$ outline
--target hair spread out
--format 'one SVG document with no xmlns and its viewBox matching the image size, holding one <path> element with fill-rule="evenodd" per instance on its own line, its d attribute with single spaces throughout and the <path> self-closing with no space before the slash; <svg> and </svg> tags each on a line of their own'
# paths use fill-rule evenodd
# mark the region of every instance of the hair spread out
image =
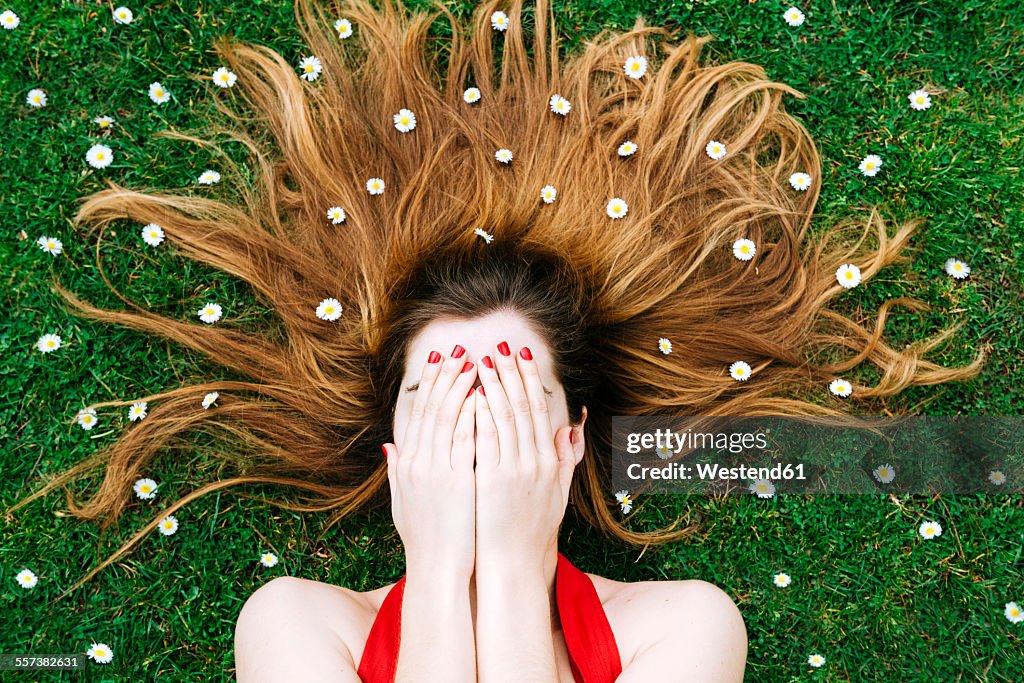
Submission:
<svg viewBox="0 0 1024 683">
<path fill-rule="evenodd" d="M 221 37 L 214 46 L 224 65 L 239 76 L 235 88 L 210 88 L 228 124 L 210 123 L 207 137 L 164 131 L 162 135 L 203 145 L 222 158 L 223 184 L 200 192 L 137 192 L 114 183 L 84 199 L 75 222 L 100 232 L 113 222 L 158 223 L 177 252 L 246 282 L 277 317 L 278 335 L 245 333 L 228 318 L 213 325 L 152 314 L 115 291 L 133 311 L 95 308 L 58 285 L 56 290 L 78 314 L 182 343 L 251 381 L 200 382 L 147 397 L 150 414 L 93 455 L 51 479 L 15 507 L 103 467 L 99 489 L 81 504 L 67 491 L 70 513 L 110 525 L 130 502 L 134 480 L 154 473 L 160 452 L 180 446 L 184 434 L 211 433 L 236 476 L 201 485 L 160 512 L 160 517 L 211 491 L 240 484 L 282 485 L 303 491 L 305 503 L 274 501 L 293 510 L 332 511 L 326 529 L 351 512 L 387 503 L 389 492 L 380 444 L 392 440 L 392 418 L 410 338 L 438 315 L 467 319 L 502 308 L 516 311 L 549 342 L 574 424 L 585 404 L 587 453 L 575 473 L 569 507 L 578 518 L 627 543 L 659 543 L 684 537 L 692 526 L 638 532 L 625 527 L 610 488 L 611 415 L 839 415 L 845 412 L 827 392 L 828 381 L 868 360 L 880 370 L 875 387 L 854 383 L 849 402 L 895 394 L 908 386 L 968 379 L 978 373 L 984 356 L 961 368 L 944 367 L 921 358 L 960 327 L 897 350 L 880 339 L 890 306 L 924 307 L 916 299 L 888 299 L 871 330 L 825 306 L 843 290 L 834 273 L 844 263 L 858 264 L 865 281 L 901 257 L 919 219 L 889 234 L 875 209 L 862 227 L 848 221 L 809 231 L 821 179 L 820 157 L 806 129 L 782 107 L 783 94 L 806 97 L 747 62 L 699 65 L 704 38 L 646 26 L 641 16 L 630 31 L 603 31 L 560 62 L 558 36 L 547 0 L 523 11 L 522 0 L 507 0 L 508 29 L 495 31 L 489 19 L 502 3 L 492 0 L 476 7 L 466 28 L 440 3 L 429 13 L 353 0 L 327 7 L 298 0 L 294 10 L 307 48 L 324 66 L 315 82 L 300 79 L 292 60 L 266 47 Z M 245 145 L 252 164 L 243 170 L 212 140 L 214 133 Z M 72 589 L 121 556 L 158 525 L 155 518 Z M 340 300 L 344 314 L 334 322 L 316 317 L 316 305 L 328 296 Z M 442 14 L 450 23 L 438 52 L 428 51 L 429 30 Z M 639 80 L 626 75 L 623 63 L 632 55 L 645 55 L 650 67 Z M 744 262 L 733 255 L 732 243 L 741 236 L 756 243 L 756 257 Z M 416 127 L 403 134 L 393 120 L 402 107 L 415 113 Z M 753 374 L 740 383 L 728 371 L 733 360 L 748 361 Z M 605 208 L 614 196 L 629 204 L 625 217 L 610 219 Z M 787 181 L 795 171 L 811 175 L 810 189 L 796 192 Z M 354 34 L 341 41 L 332 25 L 340 16 L 351 20 Z M 563 117 L 548 106 L 554 93 L 569 99 L 571 111 Z M 725 143 L 729 154 L 717 160 L 704 151 L 710 139 Z M 376 176 L 386 183 L 383 194 L 369 194 L 365 183 Z M 346 221 L 333 225 L 326 210 L 339 205 Z M 479 87 L 481 99 L 468 104 L 462 96 L 467 87 Z M 630 157 L 616 152 L 626 139 L 638 145 Z M 541 201 L 542 186 L 557 188 L 554 202 Z M 201 399 L 219 390 L 217 405 L 204 410 Z M 513 150 L 510 164 L 495 159 L 499 148 Z M 676 346 L 670 355 L 658 350 L 663 336 Z M 132 401 L 108 401 L 90 407 L 123 406 Z"/>
</svg>

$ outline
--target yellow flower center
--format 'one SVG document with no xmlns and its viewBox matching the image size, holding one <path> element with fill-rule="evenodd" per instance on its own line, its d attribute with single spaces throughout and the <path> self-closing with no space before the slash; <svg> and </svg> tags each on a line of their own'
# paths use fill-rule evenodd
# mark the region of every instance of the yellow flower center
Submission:
<svg viewBox="0 0 1024 683">
<path fill-rule="evenodd" d="M 639 70 L 640 66 L 641 65 L 637 62 L 634 62 L 631 67 L 633 71 L 635 71 Z"/>
<path fill-rule="evenodd" d="M 102 160 L 104 157 L 104 153 L 102 152 L 98 152 L 97 155 L 97 160 Z"/>
<path fill-rule="evenodd" d="M 736 374 L 741 375 L 744 373 L 744 369 L 742 368 L 737 368 L 736 370 Z"/>
<path fill-rule="evenodd" d="M 845 276 L 848 279 L 852 279 L 853 277 L 853 275 L 852 271 L 848 271 L 850 270 L 846 271 Z"/>
<path fill-rule="evenodd" d="M 748 253 L 749 251 L 749 247 L 745 244 L 741 246 L 740 250 L 744 253 Z"/>
<path fill-rule="evenodd" d="M 46 343 L 48 347 L 53 347 L 55 344 L 56 343 L 52 340 L 48 340 Z"/>
<path fill-rule="evenodd" d="M 97 649 L 96 651 L 95 649 L 95 655 L 98 657 L 104 657 L 105 655 L 105 650 L 101 649 Z"/>
<path fill-rule="evenodd" d="M 335 311 L 334 310 L 333 306 L 329 306 L 325 308 L 325 313 L 327 314 L 331 314 Z"/>
<path fill-rule="evenodd" d="M 144 493 L 149 493 L 150 489 L 149 485 L 141 485 L 140 490 Z"/>
<path fill-rule="evenodd" d="M 161 88 L 160 90 L 159 88 L 155 90 L 155 94 L 157 97 L 161 97 L 163 96 L 163 92 Z"/>
<path fill-rule="evenodd" d="M 1021 611 L 1017 608 L 1012 608 L 1010 612 L 1011 612 L 1011 615 L 1015 617 L 1019 615 Z"/>
<path fill-rule="evenodd" d="M 874 162 L 869 162 L 866 164 L 866 168 L 869 169 L 869 170 L 874 168 Z"/>
<path fill-rule="evenodd" d="M 404 125 L 408 125 L 409 121 L 408 117 L 404 117 L 404 116 L 400 118 L 400 122 Z"/>
</svg>

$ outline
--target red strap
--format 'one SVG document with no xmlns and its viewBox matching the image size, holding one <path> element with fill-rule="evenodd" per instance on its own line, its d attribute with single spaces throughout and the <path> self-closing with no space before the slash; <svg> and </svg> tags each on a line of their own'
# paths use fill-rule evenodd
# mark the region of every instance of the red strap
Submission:
<svg viewBox="0 0 1024 683">
<path fill-rule="evenodd" d="M 404 575 L 386 595 L 369 633 L 357 672 L 362 683 L 393 683 L 396 671 L 401 629 L 401 612 L 405 581 Z"/>
</svg>

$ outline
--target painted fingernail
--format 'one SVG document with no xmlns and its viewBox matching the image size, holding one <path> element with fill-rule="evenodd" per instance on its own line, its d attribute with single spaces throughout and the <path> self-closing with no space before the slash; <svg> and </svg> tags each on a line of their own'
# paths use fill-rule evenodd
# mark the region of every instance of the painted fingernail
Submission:
<svg viewBox="0 0 1024 683">
<path fill-rule="evenodd" d="M 493 363 L 491 359 L 488 355 L 482 357 L 481 361 L 485 367 L 489 369 L 493 369 Z"/>
<path fill-rule="evenodd" d="M 451 356 L 455 358 L 460 358 L 464 354 L 465 350 L 461 345 L 456 345 L 452 351 Z"/>
<path fill-rule="evenodd" d="M 507 342 L 503 341 L 497 347 L 500 353 L 504 356 L 510 356 L 510 348 Z"/>
<path fill-rule="evenodd" d="M 532 360 L 532 355 L 528 347 L 523 347 L 520 352 L 521 357 L 527 360 Z"/>
<path fill-rule="evenodd" d="M 431 351 L 428 358 L 428 363 L 434 364 L 440 361 L 441 357 L 439 353 L 435 351 Z"/>
<path fill-rule="evenodd" d="M 387 450 L 385 445 L 382 445 L 382 450 L 384 454 L 385 457 L 387 457 Z"/>
<path fill-rule="evenodd" d="M 471 362 L 467 361 L 464 365 L 461 371 L 463 373 L 470 371 L 474 366 L 475 365 Z"/>
<path fill-rule="evenodd" d="M 475 390 L 475 387 L 470 387 L 469 391 L 467 393 L 466 398 L 467 398 L 472 395 Z"/>
<path fill-rule="evenodd" d="M 483 385 L 480 385 L 478 388 L 479 392 L 481 395 L 485 395 L 485 390 Z"/>
<path fill-rule="evenodd" d="M 570 443 L 573 444 L 574 442 L 574 430 L 571 430 L 570 433 Z"/>
</svg>

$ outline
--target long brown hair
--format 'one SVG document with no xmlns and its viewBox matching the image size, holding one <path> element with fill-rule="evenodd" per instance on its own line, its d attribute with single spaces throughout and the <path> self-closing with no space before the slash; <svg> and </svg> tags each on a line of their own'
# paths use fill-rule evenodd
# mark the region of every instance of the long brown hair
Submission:
<svg viewBox="0 0 1024 683">
<path fill-rule="evenodd" d="M 147 397 L 152 412 L 113 443 L 58 476 L 15 507 L 105 465 L 100 488 L 83 503 L 67 496 L 71 514 L 111 524 L 132 498 L 132 481 L 155 471 L 157 454 L 194 429 L 216 434 L 239 475 L 206 484 L 161 511 L 160 517 L 213 490 L 245 483 L 279 484 L 303 490 L 307 503 L 279 503 L 295 510 L 332 510 L 328 528 L 350 512 L 389 502 L 381 442 L 389 440 L 406 347 L 412 335 L 440 314 L 468 318 L 504 307 L 520 312 L 550 344 L 574 423 L 587 405 L 587 453 L 575 475 L 570 506 L 582 520 L 623 541 L 640 544 L 678 540 L 692 527 L 643 532 L 627 529 L 609 488 L 611 416 L 665 414 L 839 415 L 856 401 L 894 394 L 908 386 L 967 379 L 978 373 L 983 356 L 962 368 L 946 368 L 922 358 L 959 326 L 899 350 L 880 339 L 891 306 L 923 307 L 911 298 L 885 301 L 871 330 L 825 306 L 843 291 L 834 274 L 839 264 L 858 264 L 867 287 L 878 270 L 902 257 L 919 219 L 900 226 L 892 236 L 875 208 L 863 225 L 842 221 L 814 233 L 809 230 L 820 187 L 821 161 L 807 130 L 783 107 L 783 94 L 805 97 L 748 62 L 699 65 L 701 47 L 710 39 L 646 26 L 640 17 L 628 32 L 602 31 L 563 64 L 548 0 L 523 13 L 521 0 L 509 2 L 507 31 L 495 32 L 489 18 L 504 2 L 492 0 L 475 8 L 468 33 L 440 3 L 435 13 L 413 13 L 389 0 L 378 10 L 366 0 L 349 0 L 329 9 L 298 0 L 295 14 L 308 49 L 324 64 L 319 80 L 305 83 L 286 59 L 268 47 L 222 38 L 214 46 L 223 63 L 238 76 L 237 87 L 216 93 L 217 106 L 230 125 L 211 124 L 208 137 L 166 132 L 166 136 L 203 144 L 223 158 L 223 192 L 138 192 L 113 183 L 84 200 L 75 222 L 101 231 L 117 220 L 159 224 L 179 252 L 248 283 L 276 314 L 284 339 L 245 332 L 228 318 L 213 325 L 155 315 L 125 299 L 134 311 L 97 309 L 58 285 L 57 290 L 81 316 L 156 334 L 195 350 L 250 381 L 200 382 Z M 876 386 L 854 385 L 848 400 L 828 397 L 827 382 L 867 360 L 882 371 Z M 451 26 L 447 55 L 427 53 L 428 30 L 441 13 Z M 251 151 L 251 169 L 240 169 L 212 138 L 222 133 Z M 328 296 L 340 300 L 344 314 L 332 323 L 315 316 L 317 303 Z M 622 66 L 630 55 L 645 55 L 649 72 L 638 80 L 627 76 Z M 754 241 L 758 254 L 747 262 L 733 257 L 732 242 L 742 236 Z M 158 524 L 156 518 L 74 587 L 120 556 Z M 403 107 L 415 113 L 416 128 L 402 134 L 392 118 Z M 742 358 L 753 370 L 749 381 L 734 381 L 728 365 Z M 615 220 L 604 213 L 613 196 L 628 201 L 628 214 Z M 331 25 L 340 16 L 351 20 L 355 35 L 341 41 Z M 810 189 L 798 193 L 787 182 L 794 171 L 811 175 Z M 568 98 L 572 109 L 564 117 L 548 108 L 554 93 Z M 726 143 L 729 154 L 717 161 L 704 152 L 710 139 Z M 372 196 L 365 187 L 368 178 L 383 178 L 386 191 Z M 207 392 L 220 391 L 218 403 L 207 411 L 200 402 Z M 541 188 L 550 183 L 558 191 L 554 202 L 541 201 Z M 342 206 L 347 219 L 334 225 L 325 212 Z M 624 158 L 616 150 L 628 138 L 639 148 Z M 514 151 L 508 165 L 495 160 L 499 147 Z M 479 87 L 481 100 L 467 104 L 462 92 Z M 672 354 L 659 352 L 662 336 L 675 344 Z M 90 407 L 123 406 L 128 401 L 107 401 Z M 532 23 L 532 46 L 528 54 L 526 24 Z"/>
</svg>

